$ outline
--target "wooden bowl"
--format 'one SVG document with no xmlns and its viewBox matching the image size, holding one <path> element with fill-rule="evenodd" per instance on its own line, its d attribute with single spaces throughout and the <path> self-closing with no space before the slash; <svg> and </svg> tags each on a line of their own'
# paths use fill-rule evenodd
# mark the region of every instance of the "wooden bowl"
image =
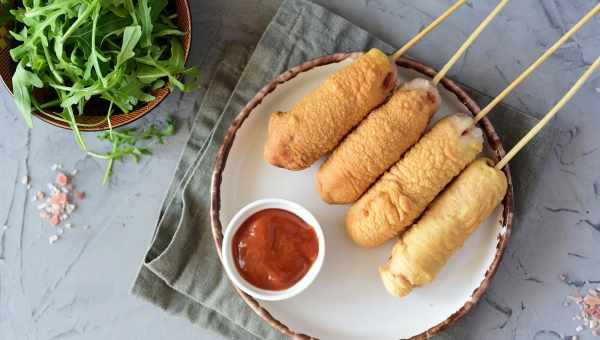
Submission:
<svg viewBox="0 0 600 340">
<path fill-rule="evenodd" d="M 110 119 L 110 123 L 113 128 L 128 124 L 144 116 L 161 103 L 171 92 L 167 84 L 165 86 L 152 92 L 155 99 L 144 104 L 133 111 L 114 115 Z M 188 0 L 173 0 L 176 8 L 177 18 L 177 24 L 180 30 L 185 33 L 181 38 L 185 56 L 185 62 L 187 62 L 189 56 L 191 41 L 191 14 Z M 0 75 L 9 92 L 13 95 L 12 76 L 16 68 L 16 64 L 12 59 L 9 52 L 14 42 L 7 36 L 3 39 L 8 42 L 8 46 L 0 48 Z M 105 119 L 106 115 L 80 115 L 75 118 L 78 123 L 87 125 L 79 127 L 80 131 L 101 131 L 109 129 L 109 124 Z M 61 128 L 70 129 L 69 124 L 34 111 L 33 115 L 50 124 Z M 5 10 L 0 8 L 0 15 Z M 9 23 L 9 27 L 5 27 L 7 31 L 11 28 Z"/>
</svg>

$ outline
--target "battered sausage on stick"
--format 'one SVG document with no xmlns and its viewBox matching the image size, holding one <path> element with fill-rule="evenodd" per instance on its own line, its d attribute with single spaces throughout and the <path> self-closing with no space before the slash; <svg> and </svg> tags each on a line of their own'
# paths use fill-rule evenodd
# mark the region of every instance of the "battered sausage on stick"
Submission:
<svg viewBox="0 0 600 340">
<path fill-rule="evenodd" d="M 383 102 L 396 85 L 396 66 L 381 50 L 373 49 L 357 59 L 351 64 L 327 78 L 319 87 L 299 101 L 290 111 L 272 113 L 268 128 L 268 137 L 264 152 L 264 159 L 273 165 L 291 170 L 300 170 L 308 167 L 321 157 L 335 148 L 342 138 L 372 110 Z"/>
<path fill-rule="evenodd" d="M 494 210 L 504 197 L 507 190 L 507 181 L 503 172 L 494 168 L 490 160 L 480 159 L 475 161 L 466 168 L 430 206 L 418 222 L 402 235 L 394 247 L 390 259 L 379 269 L 381 278 L 386 288 L 390 294 L 401 297 L 410 293 L 414 287 L 421 286 L 432 282 L 451 256 L 462 247 L 465 241 Z"/>
<path fill-rule="evenodd" d="M 405 173 L 411 175 L 395 176 L 396 184 L 376 183 L 374 187 L 349 210 L 346 223 L 348 231 L 353 240 L 358 244 L 366 247 L 379 245 L 379 240 L 384 240 L 395 232 L 401 232 L 413 223 L 412 222 L 427 206 L 450 180 L 461 171 L 457 171 L 450 177 L 445 177 L 446 181 L 435 182 L 430 180 L 419 180 L 413 173 L 423 176 L 431 176 L 452 163 L 447 161 L 451 154 L 440 148 L 425 148 L 422 152 L 425 157 L 437 160 L 437 164 L 415 161 L 405 166 Z M 596 14 L 600 11 L 600 5 L 597 5 L 592 11 L 585 16 L 568 32 L 551 47 L 548 51 L 554 51 Z M 504 97 L 514 89 L 516 85 L 523 81 L 524 77 L 529 76 L 535 68 L 545 61 L 551 54 L 546 52 L 529 68 L 503 91 L 500 97 Z M 396 166 L 406 162 L 409 157 L 416 157 L 410 153 L 416 152 L 420 142 Z M 475 130 L 470 131 L 475 121 L 471 120 L 470 126 L 463 126 L 463 131 L 469 131 L 468 134 L 473 134 Z M 494 100 L 483 112 L 489 112 L 498 101 Z M 468 164 L 477 154 L 470 154 L 471 158 L 462 159 Z M 382 177 L 382 182 L 391 175 L 387 174 Z M 484 116 L 480 114 L 476 119 L 480 119 Z M 426 140 L 427 135 L 422 140 Z M 394 172 L 394 167 L 390 172 Z"/>
<path fill-rule="evenodd" d="M 414 288 L 432 282 L 452 255 L 461 248 L 468 237 L 475 231 L 482 221 L 490 215 L 506 194 L 507 190 L 507 180 L 501 169 L 541 130 L 578 91 L 600 65 L 600 56 L 595 61 L 582 75 L 573 86 L 537 124 L 494 166 L 490 160 L 480 159 L 468 166 L 433 202 L 417 223 L 411 229 L 404 233 L 394 247 L 390 259 L 380 269 L 380 276 L 388 292 L 396 296 L 404 296 L 410 293 Z"/>
<path fill-rule="evenodd" d="M 466 131 L 472 125 L 472 117 L 460 114 L 446 117 L 434 125 L 432 129 L 387 172 L 349 209 L 346 219 L 347 232 L 356 244 L 369 248 L 378 246 L 402 232 L 424 211 L 427 206 L 451 180 L 461 172 L 481 152 L 483 145 L 483 136 L 479 127 Z"/>
<path fill-rule="evenodd" d="M 268 138 L 264 151 L 264 159 L 273 165 L 292 170 L 300 170 L 308 167 L 322 156 L 332 151 L 346 134 L 353 128 L 374 108 L 381 104 L 396 85 L 396 68 L 394 61 L 400 58 L 402 54 L 419 42 L 422 38 L 433 30 L 464 4 L 466 0 L 457 0 L 454 4 L 389 58 L 381 51 L 374 49 L 359 58 L 347 67 L 331 76 L 318 88 L 305 97 L 288 112 L 276 112 L 271 115 L 268 131 Z"/>
<path fill-rule="evenodd" d="M 429 116 L 437 109 L 437 105 L 425 105 L 420 96 L 412 92 L 401 91 L 393 96 L 392 100 L 379 109 L 374 111 L 356 130 L 349 135 L 320 170 L 317 176 L 317 187 L 323 199 L 330 203 L 350 203 L 358 199 L 367 188 L 413 144 L 417 141 L 420 135 L 424 130 Z M 429 82 L 419 82 L 426 89 L 420 93 L 426 97 L 432 94 L 438 96 L 435 87 L 484 29 L 510 0 L 501 0 L 497 7 L 488 15 L 467 39 L 433 80 L 431 86 Z M 363 225 L 358 233 L 350 227 L 351 236 L 358 243 L 365 246 L 375 246 L 389 238 L 393 237 L 394 233 L 390 233 L 391 228 L 386 228 L 386 233 L 363 239 L 363 232 L 368 231 Z M 396 228 L 401 229 L 402 225 Z"/>
<path fill-rule="evenodd" d="M 355 243 L 364 247 L 375 247 L 392 238 L 410 226 L 442 189 L 470 163 L 482 149 L 483 143 L 482 132 L 478 129 L 469 129 L 474 125 L 472 118 L 455 116 L 439 123 L 387 173 L 349 210 L 346 219 L 346 226 L 348 233 Z M 469 36 L 432 80 L 432 84 L 436 86 L 482 32 L 509 2 L 509 0 L 501 0 L 497 5 Z"/>
<path fill-rule="evenodd" d="M 339 204 L 355 202 L 371 185 L 383 173 L 399 160 L 406 150 L 416 143 L 426 128 L 432 116 L 439 108 L 440 98 L 438 91 L 427 79 L 414 79 L 393 94 L 390 100 L 369 114 L 353 132 L 349 134 L 335 150 L 328 160 L 322 165 L 317 175 L 317 188 L 323 200 L 329 203 Z"/>
</svg>

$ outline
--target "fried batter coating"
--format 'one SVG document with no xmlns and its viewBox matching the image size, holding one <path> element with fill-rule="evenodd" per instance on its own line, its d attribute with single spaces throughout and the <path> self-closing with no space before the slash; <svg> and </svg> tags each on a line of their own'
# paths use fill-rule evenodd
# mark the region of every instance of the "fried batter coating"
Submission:
<svg viewBox="0 0 600 340">
<path fill-rule="evenodd" d="M 317 88 L 302 99 L 288 112 L 275 112 L 271 114 L 268 129 L 268 137 L 264 152 L 264 159 L 272 165 L 292 170 L 301 170 L 307 168 L 320 158 L 334 149 L 348 132 L 359 123 L 369 112 L 382 103 L 395 87 L 396 77 L 396 67 L 384 53 L 377 49 L 373 49 L 361 56 L 348 66 L 330 76 Z"/>
<path fill-rule="evenodd" d="M 503 172 L 494 168 L 488 159 L 480 159 L 475 161 L 464 170 L 448 187 L 441 195 L 436 198 L 418 222 L 402 235 L 394 247 L 390 259 L 379 270 L 382 281 L 390 294 L 400 297 L 409 294 L 414 288 L 432 282 L 451 256 L 459 250 L 467 239 L 477 228 L 494 210 L 504 197 L 507 191 L 507 181 Z"/>
<path fill-rule="evenodd" d="M 354 131 L 350 133 L 334 151 L 330 157 L 321 167 L 317 175 L 317 187 L 322 199 L 328 203 L 336 204 L 353 203 L 388 169 L 399 160 L 402 155 L 419 139 L 425 130 L 432 116 L 439 109 L 440 99 L 438 91 L 428 80 L 417 78 L 406 84 L 402 88 L 395 92 L 387 102 L 369 114 Z"/>
<path fill-rule="evenodd" d="M 452 115 L 441 120 L 387 172 L 350 208 L 346 218 L 346 229 L 353 241 L 360 246 L 369 248 L 378 246 L 394 237 L 409 227 L 451 180 L 461 172 L 481 152 L 483 145 L 483 136 L 480 129 L 474 128 L 465 132 L 472 122 L 472 117 L 465 115 Z"/>
</svg>

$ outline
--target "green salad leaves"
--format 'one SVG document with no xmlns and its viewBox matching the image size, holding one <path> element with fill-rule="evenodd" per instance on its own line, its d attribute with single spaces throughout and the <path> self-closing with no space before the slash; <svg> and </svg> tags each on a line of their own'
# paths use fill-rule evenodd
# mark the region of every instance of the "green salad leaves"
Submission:
<svg viewBox="0 0 600 340">
<path fill-rule="evenodd" d="M 27 125 L 31 127 L 33 110 L 66 122 L 70 125 L 81 148 L 94 156 L 110 160 L 107 175 L 111 173 L 112 161 L 132 152 L 133 139 L 164 138 L 175 128 L 172 121 L 167 122 L 168 131 L 161 133 L 154 127 L 150 128 L 151 133 L 139 135 L 128 130 L 122 133 L 129 135 L 127 139 L 112 130 L 101 137 L 112 144 L 111 152 L 100 154 L 89 151 L 80 133 L 76 117 L 91 110 L 97 113 L 100 107 L 107 120 L 112 115 L 130 111 L 154 99 L 152 92 L 166 85 L 184 91 L 197 89 L 198 72 L 196 68 L 186 68 L 184 52 L 180 39 L 183 34 L 174 22 L 176 14 L 169 14 L 168 0 L 22 0 L 20 6 L 10 11 L 15 23 L 11 35 L 17 42 L 9 54 L 17 64 L 13 79 L 15 101 Z M 148 153 L 143 148 L 133 153 L 137 156 Z M 185 84 L 179 79 L 184 76 L 192 80 Z"/>
</svg>

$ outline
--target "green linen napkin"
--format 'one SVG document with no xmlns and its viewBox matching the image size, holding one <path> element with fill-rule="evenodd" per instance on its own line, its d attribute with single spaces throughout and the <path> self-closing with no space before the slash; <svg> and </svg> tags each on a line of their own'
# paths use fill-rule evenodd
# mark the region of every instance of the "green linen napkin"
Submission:
<svg viewBox="0 0 600 340">
<path fill-rule="evenodd" d="M 342 18 L 319 6 L 306 1 L 289 0 L 283 2 L 253 52 L 252 47 L 230 46 L 223 51 L 222 61 L 215 72 L 210 86 L 198 111 L 189 141 L 185 148 L 163 205 L 154 237 L 133 287 L 133 293 L 171 313 L 188 319 L 192 322 L 230 339 L 279 339 L 284 337 L 260 319 L 237 295 L 223 271 L 212 240 L 210 217 L 210 181 L 216 153 L 232 120 L 247 102 L 268 82 L 284 71 L 312 58 L 336 52 L 363 51 L 375 46 L 389 53 L 394 49 Z M 517 214 L 526 214 L 526 206 L 519 203 L 526 201 L 527 183 L 534 183 L 533 178 L 550 146 L 550 133 L 545 133 L 511 163 L 516 190 Z M 507 147 L 512 145 L 538 120 L 506 107 L 500 107 L 489 115 Z M 470 91 L 481 105 L 490 99 L 479 93 Z"/>
</svg>

